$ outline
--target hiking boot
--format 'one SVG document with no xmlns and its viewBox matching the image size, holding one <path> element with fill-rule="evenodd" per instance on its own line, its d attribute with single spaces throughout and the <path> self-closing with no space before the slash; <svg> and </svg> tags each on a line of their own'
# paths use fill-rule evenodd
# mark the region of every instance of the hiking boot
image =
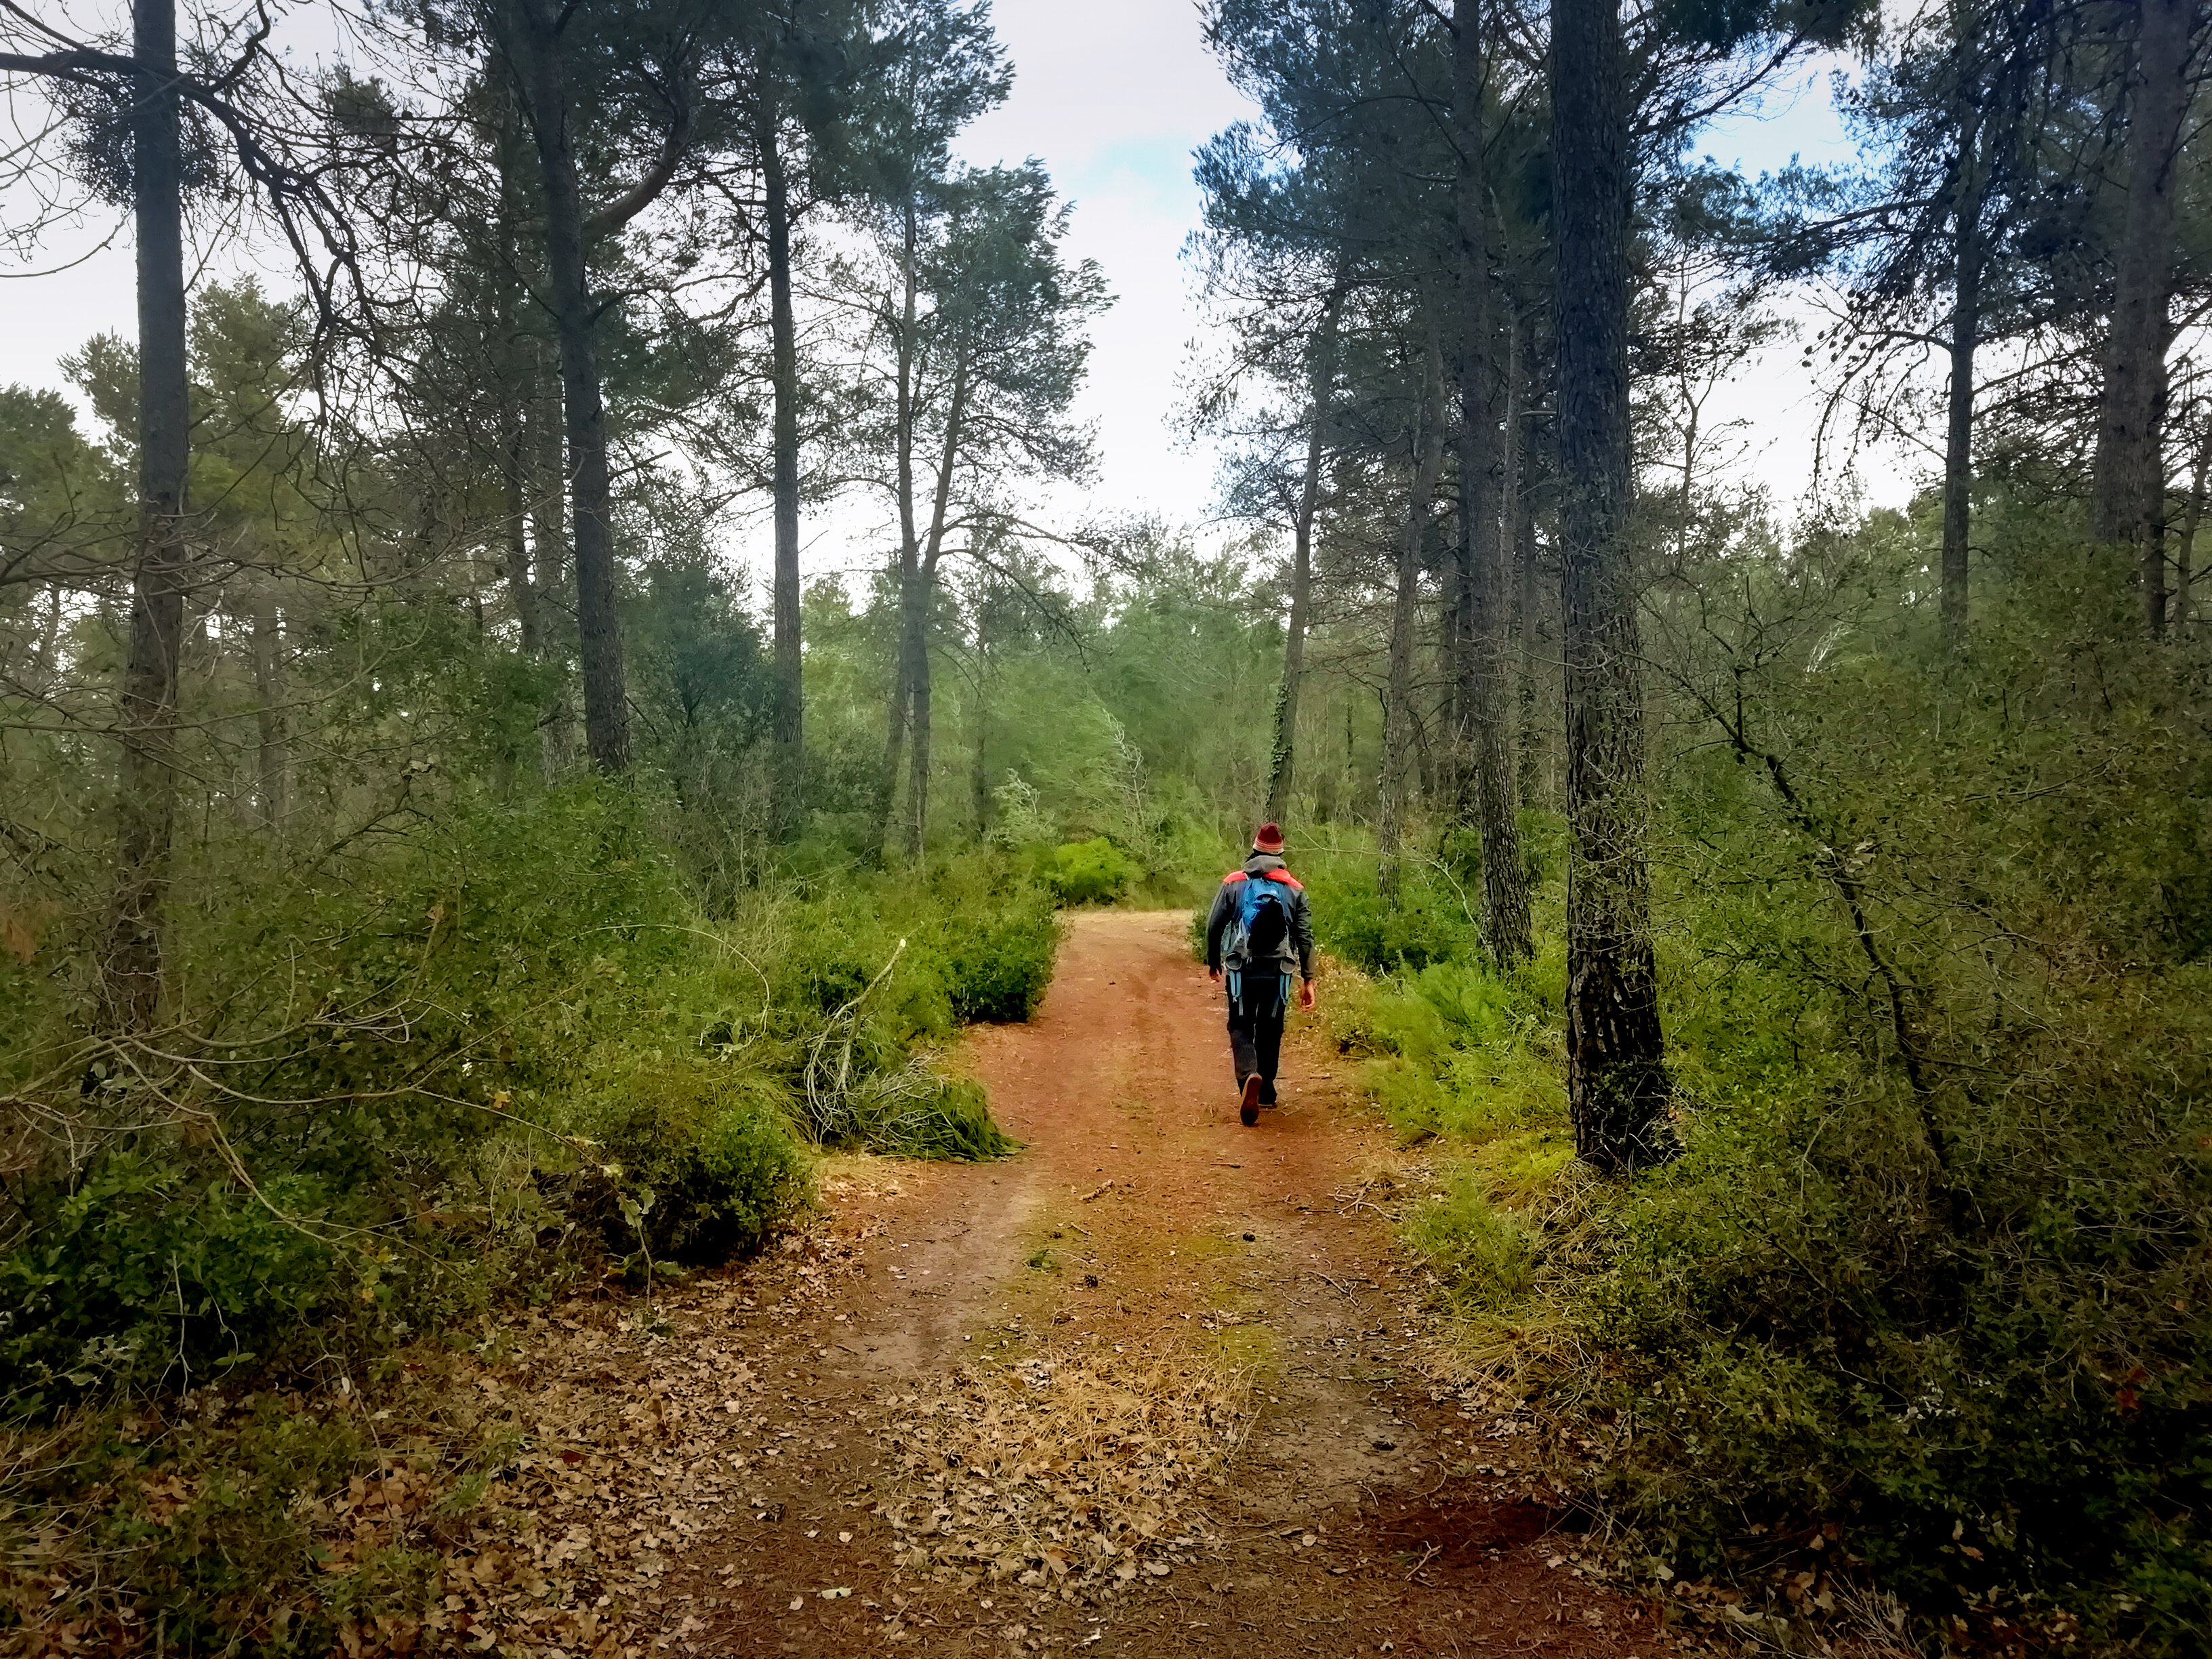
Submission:
<svg viewBox="0 0 2212 1659">
<path fill-rule="evenodd" d="M 1261 1079 L 1255 1073 L 1246 1077 L 1243 1085 L 1239 1110 L 1240 1122 L 1248 1127 L 1256 1124 L 1261 1103 Z"/>
</svg>

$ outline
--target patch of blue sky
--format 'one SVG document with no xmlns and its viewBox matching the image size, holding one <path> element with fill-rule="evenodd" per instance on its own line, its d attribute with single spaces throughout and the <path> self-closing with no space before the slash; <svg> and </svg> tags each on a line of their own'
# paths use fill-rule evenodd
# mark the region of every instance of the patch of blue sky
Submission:
<svg viewBox="0 0 2212 1659">
<path fill-rule="evenodd" d="M 1814 167 L 1842 167 L 1855 163 L 1860 153 L 1833 96 L 1836 73 L 1848 70 L 1848 60 L 1832 55 L 1813 59 L 1776 82 L 1755 99 L 1702 125 L 1686 148 L 1692 155 L 1710 158 L 1752 179 L 1783 170 L 1795 161 Z"/>
</svg>

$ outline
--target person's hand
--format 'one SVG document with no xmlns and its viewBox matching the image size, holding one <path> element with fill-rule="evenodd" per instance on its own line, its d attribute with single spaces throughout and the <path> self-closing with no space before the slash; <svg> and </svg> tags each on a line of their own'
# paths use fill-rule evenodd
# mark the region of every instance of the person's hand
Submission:
<svg viewBox="0 0 2212 1659">
<path fill-rule="evenodd" d="M 1298 1006 L 1302 1012 L 1312 1012 L 1316 1006 L 1316 994 L 1314 985 L 1310 980 L 1302 981 L 1298 994 Z"/>
<path fill-rule="evenodd" d="M 1222 977 L 1222 970 L 1217 967 L 1208 969 L 1209 979 L 1215 982 L 1219 982 Z"/>
</svg>

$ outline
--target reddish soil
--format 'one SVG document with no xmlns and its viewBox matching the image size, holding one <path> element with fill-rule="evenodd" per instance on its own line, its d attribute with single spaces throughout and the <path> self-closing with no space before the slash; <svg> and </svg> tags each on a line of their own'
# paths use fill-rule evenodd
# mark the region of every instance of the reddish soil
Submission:
<svg viewBox="0 0 2212 1659">
<path fill-rule="evenodd" d="M 574 1510 L 543 1500 L 546 1535 L 568 1517 L 642 1542 L 597 1549 L 635 1562 L 624 1590 L 606 1565 L 576 1605 L 607 1609 L 577 1647 L 607 1653 L 977 1655 L 1071 1650 L 1150 1659 L 1186 1656 L 1546 1654 L 1551 1659 L 1638 1659 L 1669 1650 L 1654 1607 L 1583 1578 L 1570 1522 L 1513 1451 L 1532 1426 L 1511 1405 L 1440 1376 L 1419 1271 L 1396 1246 L 1385 1210 L 1406 1161 L 1348 1085 L 1349 1066 L 1301 1030 L 1285 1046 L 1281 1105 L 1249 1129 L 1238 1124 L 1218 991 L 1188 956 L 1182 914 L 1105 911 L 1075 917 L 1050 994 L 1031 1024 L 973 1032 L 965 1054 L 1023 1152 L 998 1164 L 944 1167 L 842 1159 L 824 1187 L 831 1237 L 809 1254 L 712 1279 L 665 1304 L 647 1345 L 635 1319 L 596 1314 L 616 1376 L 655 1399 L 671 1463 L 589 1441 Z M 1023 1589 L 1008 1579 L 903 1566 L 886 1510 L 913 1477 L 890 1453 L 913 1393 L 1041 1362 L 1130 1370 L 1176 1358 L 1231 1380 L 1247 1410 L 1234 1453 L 1188 1487 L 1176 1548 L 1128 1582 L 1073 1579 Z"/>
</svg>

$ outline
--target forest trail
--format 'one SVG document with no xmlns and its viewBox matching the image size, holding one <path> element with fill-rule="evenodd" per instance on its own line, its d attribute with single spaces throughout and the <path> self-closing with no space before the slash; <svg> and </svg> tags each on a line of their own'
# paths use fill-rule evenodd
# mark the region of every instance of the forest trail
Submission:
<svg viewBox="0 0 2212 1659">
<path fill-rule="evenodd" d="M 1513 1406 L 1441 1384 L 1422 1370 L 1420 1291 L 1382 1213 L 1404 1163 L 1310 1033 L 1285 1043 L 1281 1108 L 1238 1124 L 1216 990 L 1188 954 L 1183 914 L 1100 911 L 1074 916 L 1049 995 L 1031 1024 L 972 1031 L 965 1054 L 1022 1153 L 975 1167 L 842 1159 L 825 1185 L 826 1225 L 804 1249 L 702 1279 L 664 1300 L 650 1330 L 630 1304 L 568 1304 L 513 1358 L 514 1415 L 538 1437 L 507 1511 L 535 1556 L 539 1639 L 598 1653 L 980 1655 L 1059 1650 L 1132 1656 L 1543 1654 L 1555 1659 L 1627 1659 L 1666 1650 L 1650 1606 L 1601 1590 L 1574 1571 L 1577 1542 L 1513 1449 L 1529 1427 Z"/>
</svg>

